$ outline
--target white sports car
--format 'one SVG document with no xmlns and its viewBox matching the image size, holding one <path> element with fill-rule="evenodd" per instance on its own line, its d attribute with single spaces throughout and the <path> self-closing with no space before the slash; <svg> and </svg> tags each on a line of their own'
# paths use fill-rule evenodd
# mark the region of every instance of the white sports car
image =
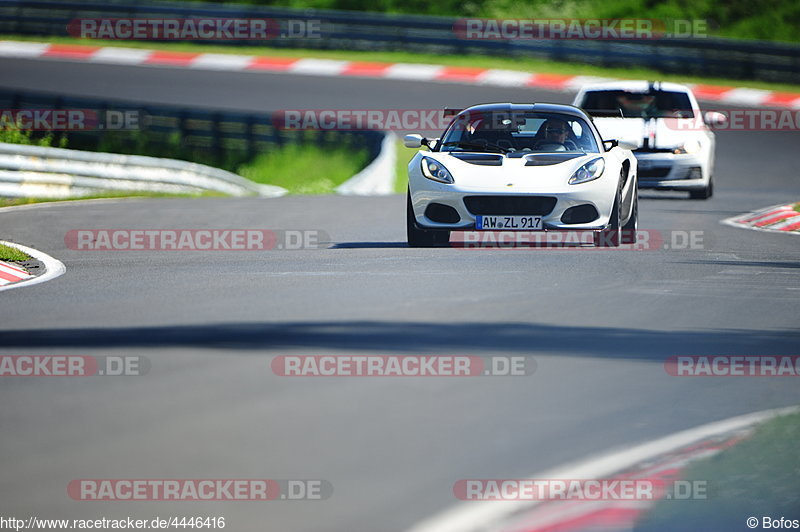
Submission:
<svg viewBox="0 0 800 532">
<path fill-rule="evenodd" d="M 672 83 L 639 81 L 618 81 L 587 85 L 580 90 L 573 103 L 591 115 L 596 126 L 604 136 L 619 139 L 635 146 L 634 153 L 638 161 L 639 187 L 687 191 L 692 199 L 707 199 L 713 195 L 715 136 L 707 124 L 718 125 L 724 123 L 726 117 L 722 113 L 710 112 L 702 115 L 695 97 L 688 87 Z"/>
<path fill-rule="evenodd" d="M 474 106 L 458 112 L 440 139 L 426 139 L 419 135 L 406 135 L 405 146 L 420 149 L 408 165 L 407 235 L 409 246 L 428 247 L 449 243 L 450 231 L 499 231 L 584 230 L 605 231 L 594 239 L 596 244 L 616 246 L 634 239 L 638 218 L 637 163 L 629 147 L 614 140 L 603 140 L 588 115 L 580 109 L 569 105 L 495 103 Z"/>
</svg>

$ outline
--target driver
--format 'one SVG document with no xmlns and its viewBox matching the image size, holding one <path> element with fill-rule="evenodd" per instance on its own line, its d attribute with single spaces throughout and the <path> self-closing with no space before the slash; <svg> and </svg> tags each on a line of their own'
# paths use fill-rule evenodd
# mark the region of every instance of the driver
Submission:
<svg viewBox="0 0 800 532">
<path fill-rule="evenodd" d="M 567 140 L 568 136 L 568 125 L 564 120 L 551 118 L 545 121 L 542 127 L 544 128 L 544 142 L 556 142 L 564 145 Z"/>
<path fill-rule="evenodd" d="M 623 116 L 628 117 L 644 117 L 649 116 L 657 111 L 655 95 L 643 93 L 621 93 L 616 98 L 617 104 L 623 111 Z"/>
</svg>

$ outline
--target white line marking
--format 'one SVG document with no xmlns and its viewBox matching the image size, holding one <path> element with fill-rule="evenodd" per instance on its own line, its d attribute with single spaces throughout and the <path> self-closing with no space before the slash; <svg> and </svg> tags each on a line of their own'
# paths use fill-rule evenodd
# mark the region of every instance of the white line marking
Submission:
<svg viewBox="0 0 800 532">
<path fill-rule="evenodd" d="M 426 80 L 433 80 L 445 67 L 438 65 L 397 63 L 392 65 L 384 71 L 384 77 L 391 79 Z"/>
<path fill-rule="evenodd" d="M 206 53 L 201 55 L 191 62 L 190 68 L 197 69 L 220 70 L 240 70 L 248 68 L 255 58 L 252 56 L 225 54 L 216 54 Z"/>
<path fill-rule="evenodd" d="M 50 45 L 46 43 L 35 43 L 8 41 L 0 41 L 0 56 L 9 57 L 38 57 L 46 52 Z"/>
<path fill-rule="evenodd" d="M 89 60 L 93 62 L 116 64 L 140 64 L 147 60 L 154 51 L 154 50 L 113 47 L 103 47 L 91 56 Z"/>
<path fill-rule="evenodd" d="M 342 73 L 350 63 L 349 61 L 328 60 L 320 59 L 308 59 L 301 59 L 295 62 L 289 67 L 287 71 L 292 73 L 299 74 L 324 75 L 336 76 Z"/>
<path fill-rule="evenodd" d="M 496 69 L 489 69 L 477 78 L 478 83 L 486 85 L 514 87 L 526 86 L 532 78 L 531 74 L 526 72 L 506 70 Z"/>
<path fill-rule="evenodd" d="M 747 105 L 753 105 L 757 106 L 763 103 L 772 93 L 771 91 L 746 88 L 736 88 L 722 94 L 719 99 L 726 102 Z"/>
<path fill-rule="evenodd" d="M 582 86 L 595 83 L 603 83 L 617 81 L 615 78 L 611 78 L 591 76 L 576 76 L 571 79 L 567 81 L 563 88 L 574 91 L 578 91 Z"/>
</svg>

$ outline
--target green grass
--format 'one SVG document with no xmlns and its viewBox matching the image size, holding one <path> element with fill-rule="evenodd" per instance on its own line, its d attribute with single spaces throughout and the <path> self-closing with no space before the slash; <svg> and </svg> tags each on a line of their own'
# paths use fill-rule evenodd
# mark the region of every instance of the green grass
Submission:
<svg viewBox="0 0 800 532">
<path fill-rule="evenodd" d="M 795 205 L 794 203 L 793 209 L 798 212 L 800 212 L 800 203 L 796 203 Z"/>
<path fill-rule="evenodd" d="M 386 51 L 356 51 L 276 48 L 262 47 L 238 47 L 218 45 L 205 45 L 185 42 L 171 43 L 102 41 L 62 37 L 38 37 L 7 35 L 0 38 L 12 40 L 106 46 L 113 46 L 199 53 L 220 53 L 302 58 L 306 57 L 373 62 L 398 62 L 515 70 L 520 71 L 572 75 L 586 75 L 627 79 L 656 79 L 667 81 L 710 84 L 735 87 L 745 85 L 752 88 L 800 93 L 800 85 L 792 84 L 734 80 L 722 78 L 667 74 L 644 68 L 609 68 L 585 64 L 556 62 L 533 58 L 474 55 L 449 55 Z"/>
<path fill-rule="evenodd" d="M 237 170 L 238 174 L 257 183 L 275 185 L 285 188 L 292 194 L 328 194 L 333 192 L 334 188 L 353 176 L 368 164 L 369 155 L 365 149 L 355 150 L 349 147 L 324 148 L 311 144 L 291 145 L 285 146 L 278 150 L 258 155 L 254 161 L 241 165 Z"/>
<path fill-rule="evenodd" d="M 0 260 L 9 261 L 25 261 L 31 259 L 28 255 L 21 251 L 15 248 L 2 244 L 0 244 Z"/>
<path fill-rule="evenodd" d="M 396 193 L 406 193 L 408 184 L 408 166 L 409 162 L 417 152 L 419 149 L 405 147 L 402 140 L 398 140 L 396 149 L 397 157 L 395 176 L 395 185 L 394 189 Z"/>
<path fill-rule="evenodd" d="M 195 194 L 173 194 L 157 192 L 135 192 L 109 191 L 86 196 L 70 198 L 32 198 L 28 197 L 20 198 L 0 198 L 0 208 L 5 207 L 42 203 L 96 199 L 121 198 L 185 198 L 208 197 L 226 197 L 221 193 L 211 191 Z"/>
<path fill-rule="evenodd" d="M 747 530 L 745 520 L 752 515 L 760 520 L 761 516 L 784 517 L 791 519 L 800 519 L 800 431 L 800 414 L 792 414 L 769 421 L 758 427 L 753 436 L 718 454 L 689 466 L 682 478 L 691 481 L 706 481 L 707 498 L 703 500 L 661 500 L 635 529 L 643 531 L 700 530 Z"/>
</svg>

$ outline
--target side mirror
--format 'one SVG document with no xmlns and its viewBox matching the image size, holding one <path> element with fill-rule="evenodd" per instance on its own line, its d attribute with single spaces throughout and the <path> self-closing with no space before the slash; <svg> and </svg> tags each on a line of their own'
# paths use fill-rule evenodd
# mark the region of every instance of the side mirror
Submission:
<svg viewBox="0 0 800 532">
<path fill-rule="evenodd" d="M 722 113 L 713 111 L 709 111 L 703 115 L 705 123 L 712 127 L 721 127 L 725 126 L 728 122 L 726 115 Z"/>
<path fill-rule="evenodd" d="M 614 139 L 610 140 L 607 140 L 603 142 L 606 151 L 609 151 L 615 147 L 619 147 L 626 150 L 634 150 L 639 148 L 639 144 L 634 141 L 626 140 L 619 140 Z"/>
<path fill-rule="evenodd" d="M 429 147 L 428 141 L 429 140 L 425 138 L 418 134 L 409 134 L 404 136 L 404 146 L 408 148 L 419 148 L 423 146 Z"/>
</svg>

